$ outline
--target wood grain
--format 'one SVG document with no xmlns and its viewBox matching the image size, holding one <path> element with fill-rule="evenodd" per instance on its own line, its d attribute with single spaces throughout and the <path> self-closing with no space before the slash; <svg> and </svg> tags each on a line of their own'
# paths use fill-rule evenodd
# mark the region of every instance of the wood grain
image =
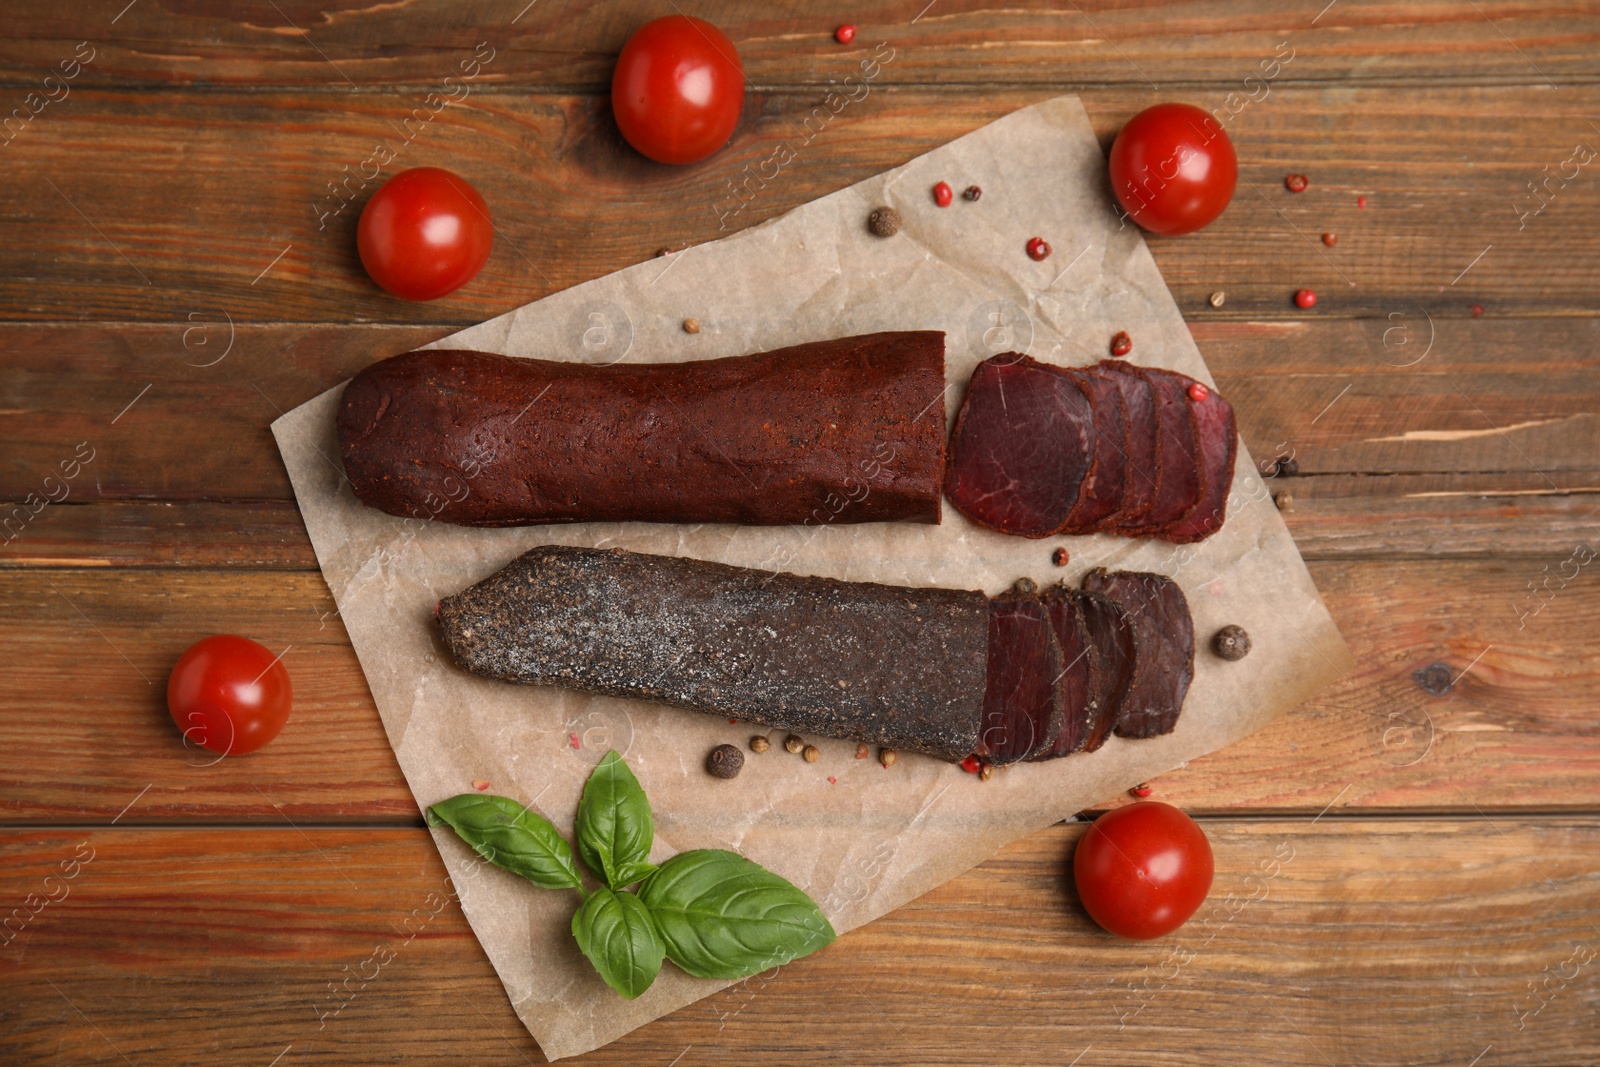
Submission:
<svg viewBox="0 0 1600 1067">
<path fill-rule="evenodd" d="M 1596 819 L 1363 819 L 1334 815 L 1309 825 L 1305 820 L 1204 820 L 1216 857 L 1216 880 L 1204 910 L 1177 934 L 1154 942 L 1125 942 L 1099 932 L 1080 910 L 1065 868 L 1083 824 L 1062 824 L 1010 845 L 988 862 L 803 961 L 734 985 L 571 1063 L 809 1063 L 948 1064 L 1237 1062 L 1466 1064 L 1492 1046 L 1495 1063 L 1570 1064 L 1600 1057 L 1600 989 L 1574 945 L 1593 947 L 1600 890 L 1591 874 L 1600 828 Z M 8 976 L 0 1059 L 18 1066 L 56 1062 L 269 1063 L 275 1055 L 327 1063 L 541 1063 L 461 914 L 424 830 L 121 829 L 0 833 L 0 901 L 21 908 L 29 894 L 57 896 L 0 948 Z M 93 855 L 65 881 L 60 863 Z"/>
<path fill-rule="evenodd" d="M 1600 475 L 1583 471 L 1550 473 L 1555 489 L 1531 472 L 1504 474 L 1328 474 L 1278 479 L 1270 488 L 1291 495 L 1284 517 L 1301 553 L 1307 560 L 1461 558 L 1530 559 L 1534 570 L 1552 560 L 1564 560 L 1578 544 L 1596 545 L 1600 534 Z M 182 567 L 314 571 L 318 565 L 297 506 L 289 500 L 74 500 L 42 509 L 11 541 L 0 544 L 0 568 L 63 567 Z M 0 506 L 0 518 L 24 503 Z"/>
<path fill-rule="evenodd" d="M 242 321 L 468 324 L 655 255 L 753 225 L 916 156 L 1018 108 L 1055 95 L 1054 90 L 877 91 L 843 107 L 812 137 L 803 127 L 823 93 L 753 93 L 731 144 L 705 163 L 676 168 L 650 163 L 622 144 L 603 98 L 506 90 L 481 94 L 417 127 L 409 144 L 398 128 L 417 103 L 406 91 L 363 92 L 114 90 L 85 87 L 37 117 L 5 150 L 13 191 L 0 218 L 28 240 L 0 244 L 0 320 L 185 322 L 196 313 Z M 1563 184 L 1559 174 L 1577 144 L 1598 138 L 1587 117 L 1600 112 L 1600 86 L 1551 90 L 1522 88 L 1280 90 L 1242 109 L 1229 125 L 1242 162 L 1240 189 L 1229 212 L 1200 235 L 1152 241 L 1153 252 L 1182 310 L 1198 311 L 1214 291 L 1227 291 L 1227 316 L 1304 321 L 1290 299 L 1301 286 L 1319 291 L 1316 316 L 1465 318 L 1476 303 L 1493 315 L 1592 315 L 1600 252 L 1588 235 L 1600 228 L 1600 189 L 1590 167 Z M 492 208 L 499 236 L 479 280 L 437 303 L 416 306 L 388 298 L 364 277 L 352 240 L 358 212 L 374 186 L 360 177 L 361 165 L 386 138 L 397 155 L 384 174 L 419 164 L 445 164 L 475 183 Z M 1131 114 L 1170 95 L 1147 87 L 1083 92 L 1097 135 L 1107 143 Z M 761 167 L 784 144 L 796 157 L 762 186 Z M 1548 178 L 1550 203 L 1536 217 L 1527 184 Z M 1223 106 L 1228 91 L 1215 87 L 1184 94 L 1204 106 Z M 1312 176 L 1307 193 L 1287 193 L 1282 177 L 1292 170 Z M 115 159 L 122 180 L 104 182 L 98 162 Z M 1317 234 L 1339 232 L 1339 247 L 1326 249 Z"/>
<path fill-rule="evenodd" d="M 28 712 L 0 718 L 0 820 L 105 824 L 149 785 L 123 822 L 416 822 L 418 810 L 396 767 L 365 683 L 326 587 L 317 573 L 117 569 L 18 570 L 0 580 L 0 661 L 13 703 Z M 1600 701 L 1600 620 L 1594 612 L 1594 562 L 1563 590 L 1553 582 L 1542 610 L 1526 585 L 1560 569 L 1564 554 L 1548 560 L 1457 560 L 1318 563 L 1311 570 L 1359 664 L 1349 677 L 1262 732 L 1157 781 L 1158 795 L 1194 811 L 1317 812 L 1344 785 L 1346 805 L 1371 810 L 1593 810 L 1600 807 L 1600 742 L 1591 711 Z M 239 631 L 284 654 L 296 690 L 296 715 L 275 743 L 248 757 L 216 761 L 212 753 L 184 747 L 164 708 L 164 679 L 180 652 L 200 636 Z"/>
<path fill-rule="evenodd" d="M 719 26 L 736 45 L 748 80 L 756 86 L 812 85 L 843 77 L 882 40 L 898 49 L 894 83 L 1064 85 L 1239 82 L 1286 39 L 1297 49 L 1283 80 L 1347 83 L 1442 81 L 1478 84 L 1595 81 L 1596 6 L 1584 1 L 1458 5 L 1346 0 L 1327 12 L 1319 2 L 1288 9 L 1258 0 L 1218 3 L 1093 0 L 1067 5 L 1031 0 L 995 7 L 970 0 L 940 0 L 934 5 L 862 1 L 840 10 L 715 0 L 694 5 L 693 13 Z M 118 7 L 75 0 L 29 14 L 0 47 L 0 80 L 30 86 L 87 37 L 98 51 L 88 78 L 134 84 L 319 86 L 335 90 L 396 84 L 438 87 L 482 41 L 495 49 L 478 79 L 485 84 L 607 89 L 616 57 L 631 30 L 672 6 L 593 5 L 567 0 L 511 0 L 466 8 L 444 2 L 369 4 L 366 0 L 140 4 L 114 20 Z M 838 46 L 831 34 L 845 16 L 861 26 L 855 46 Z"/>
<path fill-rule="evenodd" d="M 1461 515 L 1460 498 L 1405 495 L 1492 489 L 1524 494 L 1508 506 L 1531 508 L 1528 517 L 1552 523 L 1534 536 L 1566 541 L 1600 501 L 1588 499 L 1600 476 L 1600 319 L 1451 320 L 1431 330 L 1420 312 L 1407 318 L 1289 323 L 1197 321 L 1192 330 L 1217 383 L 1237 409 L 1243 440 L 1259 461 L 1292 452 L 1304 476 L 1291 491 L 1308 505 L 1379 496 L 1399 526 L 1392 531 L 1377 525 L 1368 540 L 1411 555 L 1418 527 Z M 0 398 L 0 502 L 45 498 L 49 477 L 84 444 L 95 456 L 68 487 L 66 502 L 293 499 L 269 426 L 275 418 L 375 361 L 441 336 L 445 327 L 236 325 L 214 316 L 169 324 L 0 326 L 9 369 Z M 65 508 L 49 507 L 0 550 L 0 561 L 36 550 L 46 559 L 69 553 L 41 550 Z M 1519 551 L 1518 511 L 1499 516 L 1481 510 L 1469 525 L 1490 524 L 1489 541 L 1461 542 L 1481 552 L 1498 536 L 1505 551 Z M 1324 475 L 1415 475 L 1382 485 Z M 248 529 L 215 531 L 223 546 L 251 536 Z M 1320 527 L 1312 522 L 1295 531 L 1315 538 Z"/>
</svg>

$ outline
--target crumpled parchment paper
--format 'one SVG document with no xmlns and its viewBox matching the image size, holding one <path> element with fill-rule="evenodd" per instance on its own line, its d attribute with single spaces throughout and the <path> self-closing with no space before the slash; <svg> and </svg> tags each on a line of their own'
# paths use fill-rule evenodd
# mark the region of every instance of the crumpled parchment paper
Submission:
<svg viewBox="0 0 1600 1067">
<path fill-rule="evenodd" d="M 390 516 L 359 505 L 340 469 L 333 423 L 342 385 L 302 405 L 272 424 L 313 544 L 418 807 L 476 787 L 528 802 L 569 836 L 584 778 L 609 748 L 621 750 L 648 792 L 656 816 L 655 862 L 681 850 L 714 846 L 739 851 L 809 891 L 842 935 L 977 865 L 1010 842 L 1256 730 L 1350 669 L 1351 659 L 1250 457 L 1241 446 L 1226 526 L 1197 547 L 1101 536 L 1035 541 L 977 529 L 946 504 L 942 525 L 827 525 L 811 528 L 606 524 L 479 530 Z M 809 765 L 776 744 L 731 781 L 709 778 L 702 765 L 709 748 L 765 731 L 688 710 L 485 680 L 457 670 L 436 635 L 431 608 L 541 542 L 619 547 L 846 579 L 1001 591 L 1020 576 L 1075 583 L 1092 566 L 1167 572 L 1186 590 L 1199 644 L 1228 622 L 1245 626 L 1255 642 L 1248 659 L 1230 664 L 1199 648 L 1194 682 L 1175 733 L 1143 742 L 1113 738 L 1097 753 L 1004 769 L 986 783 L 952 765 L 907 753 L 890 769 L 855 757 L 855 743 L 815 738 L 823 757 Z M 747 231 L 646 262 L 535 302 L 435 343 L 522 356 L 599 362 L 704 360 L 882 329 L 945 330 L 951 418 L 976 362 L 1012 349 L 1067 366 L 1097 362 L 1118 329 L 1135 338 L 1131 360 L 1212 380 L 1138 230 L 1120 225 L 1105 188 L 1104 157 L 1078 99 L 1066 96 L 1020 110 L 932 152 Z M 550 1059 L 582 1054 L 730 983 L 692 978 L 667 964 L 650 990 L 630 1003 L 609 990 L 578 951 L 568 929 L 575 900 L 481 863 L 447 828 L 433 833 L 467 915 L 519 1015 Z M 938 181 L 983 187 L 982 201 L 935 208 L 929 190 Z M 868 233 L 865 217 L 877 204 L 898 208 L 903 230 L 888 240 Z M 1055 254 L 1036 263 L 1023 250 L 1033 235 L 1050 240 Z M 1057 544 L 1070 547 L 1070 565 L 1057 569 L 1049 557 Z"/>
</svg>

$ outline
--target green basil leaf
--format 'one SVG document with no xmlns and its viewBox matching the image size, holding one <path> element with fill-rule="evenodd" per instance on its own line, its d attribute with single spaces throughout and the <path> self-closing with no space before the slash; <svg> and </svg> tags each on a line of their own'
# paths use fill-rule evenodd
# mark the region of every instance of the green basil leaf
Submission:
<svg viewBox="0 0 1600 1067">
<path fill-rule="evenodd" d="M 613 750 L 605 756 L 586 782 L 576 817 L 576 841 L 579 854 L 590 869 L 602 877 L 610 889 L 619 890 L 647 876 L 655 869 L 647 860 L 653 843 L 653 821 L 649 803 L 641 786 L 619 753 Z"/>
<path fill-rule="evenodd" d="M 571 928 L 579 947 L 608 985 L 627 999 L 634 999 L 649 988 L 661 968 L 664 950 L 651 916 L 644 905 L 634 894 L 601 888 L 588 896 L 573 916 Z"/>
<path fill-rule="evenodd" d="M 525 877 L 540 887 L 556 889 L 581 888 L 581 882 L 570 847 L 548 820 L 527 810 L 525 806 L 510 798 L 485 794 L 462 794 L 428 807 L 426 815 L 429 825 L 448 824 L 471 847 L 491 863 Z"/>
<path fill-rule="evenodd" d="M 687 973 L 700 977 L 733 979 L 747 976 L 807 955 L 833 941 L 838 936 L 813 900 L 787 880 L 736 854 L 722 850 L 696 850 L 672 856 L 641 884 L 638 893 L 656 924 L 668 957 Z"/>
</svg>

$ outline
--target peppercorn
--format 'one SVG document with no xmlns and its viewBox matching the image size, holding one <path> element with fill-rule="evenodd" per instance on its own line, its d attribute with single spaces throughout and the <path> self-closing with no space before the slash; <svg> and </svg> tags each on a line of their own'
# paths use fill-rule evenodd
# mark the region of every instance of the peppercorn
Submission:
<svg viewBox="0 0 1600 1067">
<path fill-rule="evenodd" d="M 699 321 L 695 318 L 689 318 L 683 321 L 682 327 L 685 332 L 691 334 L 697 334 L 701 328 Z"/>
<path fill-rule="evenodd" d="M 820 757 L 820 750 L 814 745 L 806 745 L 802 752 L 802 758 L 809 763 L 814 763 L 818 761 Z"/>
<path fill-rule="evenodd" d="M 974 202 L 978 201 L 982 195 L 982 191 L 980 187 L 976 185 L 971 185 L 964 190 L 962 195 L 966 200 Z"/>
<path fill-rule="evenodd" d="M 891 766 L 897 761 L 897 754 L 894 749 L 885 747 L 879 749 L 879 760 L 884 769 Z"/>
<path fill-rule="evenodd" d="M 1226 295 L 1224 291 L 1218 291 L 1211 294 L 1209 298 L 1210 305 L 1214 308 L 1220 308 L 1225 305 Z"/>
<path fill-rule="evenodd" d="M 1277 476 L 1293 477 L 1299 474 L 1299 468 L 1297 460 L 1291 456 L 1285 455 L 1277 458 L 1275 468 Z"/>
<path fill-rule="evenodd" d="M 869 746 L 864 743 L 858 743 L 855 757 L 857 760 L 866 759 L 869 754 Z"/>
<path fill-rule="evenodd" d="M 1285 491 L 1274 494 L 1273 499 L 1276 506 L 1280 512 L 1293 512 L 1294 508 L 1294 499 L 1291 493 Z"/>
<path fill-rule="evenodd" d="M 980 759 L 974 754 L 970 754 L 959 763 L 962 770 L 968 773 L 977 773 L 980 768 Z"/>
<path fill-rule="evenodd" d="M 796 735 L 790 734 L 785 741 L 785 747 L 788 752 L 794 754 L 800 753 L 805 746 L 803 739 Z"/>
<path fill-rule="evenodd" d="M 1054 565 L 1059 567 L 1064 566 L 1070 561 L 1070 555 L 1069 550 L 1063 547 L 1058 547 L 1053 552 L 1051 558 Z"/>
<path fill-rule="evenodd" d="M 1357 197 L 1357 206 L 1358 210 L 1364 210 L 1366 203 L 1366 198 L 1363 194 Z"/>
<path fill-rule="evenodd" d="M 979 778 L 983 781 L 987 781 L 992 777 L 995 772 L 995 768 L 993 764 L 985 762 L 981 764 L 979 771 Z"/>
<path fill-rule="evenodd" d="M 1110 352 L 1112 356 L 1121 357 L 1128 355 L 1131 351 L 1132 343 L 1130 336 L 1124 331 L 1118 331 L 1110 340 Z"/>
<path fill-rule="evenodd" d="M 1129 794 L 1138 798 L 1144 798 L 1150 796 L 1153 791 L 1151 787 L 1146 783 L 1143 783 L 1128 790 Z"/>
<path fill-rule="evenodd" d="M 1218 630 L 1213 639 L 1213 646 L 1217 655 L 1224 660 L 1236 661 L 1245 657 L 1251 649 L 1251 640 L 1248 634 L 1242 627 L 1230 624 Z"/>
<path fill-rule="evenodd" d="M 898 232 L 902 223 L 902 218 L 898 211 L 891 207 L 876 207 L 868 216 L 868 228 L 874 235 L 887 238 Z"/>
<path fill-rule="evenodd" d="M 850 44 L 854 39 L 858 28 L 852 24 L 843 24 L 837 28 L 834 35 L 837 42 L 841 44 Z"/>
<path fill-rule="evenodd" d="M 1029 239 L 1025 246 L 1025 250 L 1028 256 L 1036 261 L 1042 261 L 1048 258 L 1052 252 L 1052 246 L 1041 237 L 1036 236 Z"/>
<path fill-rule="evenodd" d="M 950 206 L 953 199 L 953 190 L 947 182 L 940 181 L 933 188 L 932 192 L 936 205 L 942 208 Z"/>
<path fill-rule="evenodd" d="M 751 738 L 750 743 L 751 750 L 757 753 L 763 753 L 769 750 L 770 746 L 770 741 L 766 736 L 760 735 L 756 735 Z"/>
<path fill-rule="evenodd" d="M 721 744 L 712 749 L 707 758 L 707 771 L 717 778 L 732 779 L 738 775 L 744 763 L 744 754 L 733 744 Z"/>
<path fill-rule="evenodd" d="M 1338 238 L 1337 234 L 1330 232 L 1322 233 L 1321 239 L 1325 246 L 1330 247 L 1335 247 L 1338 242 Z"/>
<path fill-rule="evenodd" d="M 1473 318 L 1481 317 L 1484 313 L 1484 307 L 1480 304 L 1473 304 L 1471 307 L 1471 313 Z"/>
<path fill-rule="evenodd" d="M 1309 181 L 1305 175 L 1300 174 L 1290 174 L 1285 179 L 1285 184 L 1289 191 L 1296 193 L 1304 192 L 1308 187 Z"/>
<path fill-rule="evenodd" d="M 1191 400 L 1198 403 L 1204 401 L 1209 395 L 1209 390 L 1203 383 L 1195 382 L 1190 385 L 1187 390 L 1187 394 Z"/>
<path fill-rule="evenodd" d="M 1300 289 L 1294 295 L 1294 302 L 1299 308 L 1308 309 L 1314 306 L 1317 301 L 1317 297 L 1314 291 L 1309 289 Z"/>
<path fill-rule="evenodd" d="M 1032 578 L 1024 576 L 1017 579 L 1012 584 L 1011 591 L 1016 594 L 1025 596 L 1032 595 L 1038 592 L 1038 585 Z"/>
</svg>

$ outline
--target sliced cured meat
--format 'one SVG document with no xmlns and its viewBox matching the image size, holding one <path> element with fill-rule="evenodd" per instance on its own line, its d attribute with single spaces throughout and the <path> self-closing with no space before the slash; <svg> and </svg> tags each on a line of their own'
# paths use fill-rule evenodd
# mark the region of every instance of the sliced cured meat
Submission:
<svg viewBox="0 0 1600 1067">
<path fill-rule="evenodd" d="M 1101 747 L 1112 731 L 1120 715 L 1124 697 L 1133 676 L 1136 654 L 1134 631 L 1121 607 L 1114 601 L 1098 592 L 1078 592 L 1080 614 L 1088 634 L 1094 670 L 1095 685 L 1090 692 L 1090 704 L 1093 714 L 1084 750 L 1093 751 Z"/>
<path fill-rule="evenodd" d="M 1081 385 L 1091 401 L 1093 418 L 1090 445 L 1092 460 L 1079 501 L 1067 518 L 1061 532 L 1079 533 L 1093 531 L 1101 521 L 1121 508 L 1126 494 L 1129 469 L 1126 459 L 1127 416 L 1120 389 L 1111 379 L 1080 370 L 1065 369 L 1063 373 Z"/>
<path fill-rule="evenodd" d="M 1208 389 L 1201 400 L 1196 401 L 1190 393 L 1190 405 L 1196 419 L 1203 480 L 1200 502 L 1196 508 L 1167 527 L 1160 535 L 1165 540 L 1176 543 L 1190 543 L 1206 539 L 1223 525 L 1236 462 L 1238 437 L 1234 413 L 1230 404 L 1213 390 Z"/>
<path fill-rule="evenodd" d="M 944 489 L 954 507 L 975 523 L 1002 532 L 1038 538 L 1060 531 L 1079 500 L 1092 460 L 1093 410 L 1084 388 L 1058 370 L 1016 353 L 1003 353 L 982 362 L 974 372 L 952 430 Z"/>
<path fill-rule="evenodd" d="M 1056 699 L 1062 710 L 1059 728 L 1050 743 L 1039 746 L 1029 759 L 1038 760 L 1055 758 L 1084 750 L 1098 718 L 1099 705 L 1095 696 L 1102 684 L 1095 660 L 1094 649 L 1082 615 L 1079 593 L 1058 585 L 1047 589 L 1041 597 L 1061 656 L 1061 667 L 1054 684 Z"/>
<path fill-rule="evenodd" d="M 1162 368 L 1139 368 L 1116 358 L 1082 369 L 1054 367 L 1011 352 L 986 360 L 975 371 L 952 432 L 944 488 L 959 511 L 978 524 L 1003 532 L 1035 537 L 1106 532 L 1133 537 L 1157 537 L 1181 543 L 1203 540 L 1222 526 L 1237 453 L 1237 433 L 1231 406 L 1213 391 L 1185 375 Z"/>
<path fill-rule="evenodd" d="M 974 754 L 995 766 L 1017 762 L 1054 738 L 1060 727 L 1062 713 L 1055 682 L 1061 671 L 1061 654 L 1043 602 L 1033 591 L 1004 594 L 991 600 L 989 611 L 988 671 L 983 705 L 982 728 Z"/>
<path fill-rule="evenodd" d="M 1194 637 L 1192 621 L 1182 589 L 1165 576 L 1144 572 L 1110 572 L 1099 568 L 1085 575 L 1082 588 L 1113 600 L 1123 611 L 1133 631 L 1135 652 L 1132 675 L 1125 690 L 1115 729 L 1117 736 L 1143 738 L 1168 733 L 1175 727 L 1193 672 Z"/>
<path fill-rule="evenodd" d="M 1156 501 L 1147 512 L 1136 520 L 1137 525 L 1122 524 L 1122 532 L 1132 536 L 1160 535 L 1161 527 L 1182 517 L 1195 508 L 1199 500 L 1199 464 L 1196 453 L 1195 422 L 1182 376 L 1145 368 L 1132 368 L 1149 382 L 1155 399 L 1159 453 Z"/>
<path fill-rule="evenodd" d="M 1137 373 L 1131 365 L 1119 360 L 1105 360 L 1091 368 L 1091 373 L 1115 383 L 1123 397 L 1128 426 L 1126 453 L 1129 479 L 1123 505 L 1100 522 L 1098 529 L 1116 533 L 1121 526 L 1139 523 L 1156 502 L 1160 467 L 1159 428 L 1154 393 L 1148 381 Z"/>
</svg>

